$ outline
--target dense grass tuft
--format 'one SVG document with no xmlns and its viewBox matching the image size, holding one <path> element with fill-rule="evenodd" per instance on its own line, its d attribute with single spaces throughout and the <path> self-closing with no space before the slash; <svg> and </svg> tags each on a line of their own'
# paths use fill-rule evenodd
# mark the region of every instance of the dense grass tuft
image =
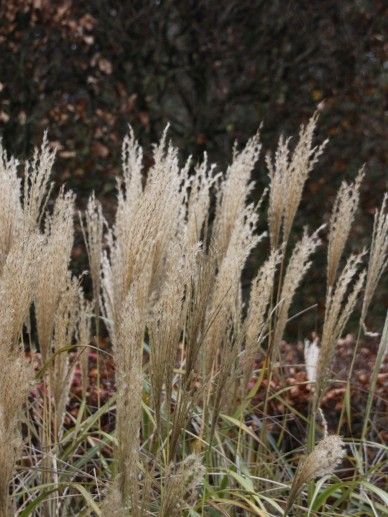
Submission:
<svg viewBox="0 0 388 517">
<path fill-rule="evenodd" d="M 268 232 L 259 233 L 267 191 L 256 204 L 251 201 L 254 186 L 250 176 L 262 150 L 258 133 L 240 150 L 235 149 L 232 162 L 223 175 L 207 162 L 179 164 L 178 151 L 168 140 L 167 129 L 153 151 L 153 164 L 146 174 L 143 168 L 143 151 L 132 132 L 124 139 L 122 151 L 123 173 L 117 180 L 117 213 L 110 227 L 94 194 L 79 217 L 90 266 L 91 291 L 89 300 L 83 289 L 83 278 L 72 275 L 70 263 L 74 239 L 75 195 L 62 189 L 48 209 L 51 194 L 50 173 L 56 156 L 45 138 L 19 181 L 17 161 L 0 151 L 0 288 L 2 304 L 0 362 L 0 517 L 95 515 L 99 516 L 248 515 L 388 515 L 388 494 L 384 488 L 387 454 L 378 407 L 385 402 L 375 396 L 388 345 L 387 322 L 378 347 L 367 400 L 360 417 L 352 414 L 352 377 L 361 343 L 372 336 L 366 325 L 373 297 L 388 263 L 387 196 L 375 217 L 370 251 L 360 250 L 347 256 L 346 243 L 358 209 L 363 170 L 351 184 L 342 183 L 328 225 L 293 236 L 293 224 L 308 176 L 326 146 L 313 144 L 317 113 L 301 129 L 294 147 L 282 137 L 273 158 L 269 156 Z M 284 334 L 291 316 L 293 297 L 313 266 L 314 253 L 327 253 L 327 285 L 322 285 L 325 310 L 320 336 L 305 344 L 307 380 L 298 382 L 309 398 L 309 407 L 300 411 L 290 398 L 289 365 L 284 354 Z M 358 315 L 359 327 L 347 381 L 332 377 L 339 344 L 351 315 Z M 248 257 L 259 246 L 267 254 L 247 292 L 242 293 L 242 278 Z M 343 388 L 338 420 L 326 422 L 324 399 L 333 384 Z M 106 364 L 114 364 L 115 380 L 106 397 Z M 282 410 L 274 415 L 274 402 Z"/>
</svg>

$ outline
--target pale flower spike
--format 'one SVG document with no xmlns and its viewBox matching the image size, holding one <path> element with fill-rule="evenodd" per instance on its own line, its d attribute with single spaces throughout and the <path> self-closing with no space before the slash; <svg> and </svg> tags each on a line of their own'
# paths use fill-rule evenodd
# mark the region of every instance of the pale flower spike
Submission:
<svg viewBox="0 0 388 517">
<path fill-rule="evenodd" d="M 315 338 L 312 342 L 306 339 L 304 342 L 304 354 L 306 369 L 307 377 L 308 381 L 312 383 L 316 381 L 317 373 L 317 367 L 319 359 L 319 354 L 320 350 L 318 344 L 318 338 Z"/>
</svg>

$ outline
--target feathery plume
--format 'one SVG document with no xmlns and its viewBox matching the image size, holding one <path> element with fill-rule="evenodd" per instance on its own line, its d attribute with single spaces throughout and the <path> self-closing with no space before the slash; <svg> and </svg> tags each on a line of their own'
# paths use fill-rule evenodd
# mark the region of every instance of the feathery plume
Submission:
<svg viewBox="0 0 388 517">
<path fill-rule="evenodd" d="M 244 149 L 240 152 L 234 149 L 233 159 L 227 170 L 222 182 L 217 184 L 217 199 L 215 220 L 213 226 L 212 248 L 217 255 L 217 261 L 220 262 L 227 251 L 234 229 L 236 223 L 239 219 L 246 208 L 247 197 L 254 187 L 254 183 L 250 180 L 252 171 L 258 159 L 261 149 L 260 138 L 260 134 L 258 133 L 248 141 Z"/>
<path fill-rule="evenodd" d="M 360 292 L 364 284 L 366 272 L 362 271 L 355 282 L 352 290 L 348 293 L 348 287 L 357 274 L 359 266 L 365 253 L 365 251 L 357 255 L 351 255 L 348 260 L 333 288 L 329 288 L 326 299 L 325 318 L 323 326 L 319 358 L 317 372 L 317 392 L 318 401 L 327 383 L 332 359 L 336 344 L 341 335 L 350 316 L 353 311 Z"/>
<path fill-rule="evenodd" d="M 114 332 L 114 323 L 117 317 L 116 312 L 120 307 L 128 293 L 132 283 L 146 267 L 149 271 L 148 294 L 154 293 L 163 282 L 168 251 L 171 243 L 177 236 L 184 217 L 184 205 L 185 193 L 181 186 L 186 183 L 188 171 L 179 167 L 176 149 L 171 145 L 166 145 L 166 131 L 159 144 L 154 150 L 154 166 L 150 169 L 146 183 L 138 198 L 134 199 L 129 189 L 134 173 L 140 176 L 140 151 L 136 142 L 132 139 L 128 139 L 128 145 L 133 145 L 134 149 L 125 151 L 134 154 L 138 157 L 129 161 L 137 164 L 136 169 L 131 174 L 127 173 L 119 185 L 118 206 L 114 228 L 107 236 L 110 259 L 106 255 L 103 259 L 103 268 L 104 314 L 110 323 L 110 333 Z"/>
<path fill-rule="evenodd" d="M 341 462 L 346 454 L 345 445 L 341 437 L 337 435 L 328 435 L 319 442 L 308 456 L 298 466 L 290 491 L 284 515 L 286 517 L 304 484 L 316 478 L 333 474 L 335 469 Z"/>
<path fill-rule="evenodd" d="M 305 231 L 301 240 L 296 244 L 288 264 L 284 278 L 280 298 L 280 303 L 276 315 L 276 320 L 274 330 L 273 340 L 272 357 L 276 359 L 279 349 L 280 343 L 284 333 L 292 300 L 299 285 L 312 263 L 309 259 L 321 242 L 318 235 L 323 227 L 320 227 L 317 231 L 310 235 Z"/>
<path fill-rule="evenodd" d="M 143 191 L 142 182 L 143 150 L 135 138 L 133 130 L 131 126 L 129 126 L 129 134 L 124 137 L 122 147 L 122 166 L 123 176 L 122 181 L 124 182 L 125 198 L 130 210 L 132 210 L 139 200 Z"/>
<path fill-rule="evenodd" d="M 269 257 L 259 271 L 252 284 L 248 311 L 245 324 L 246 328 L 245 348 L 243 360 L 243 383 L 245 387 L 251 375 L 255 357 L 260 342 L 267 328 L 268 322 L 268 309 L 274 285 L 274 279 L 277 267 L 281 258 L 281 252 L 272 251 Z"/>
<path fill-rule="evenodd" d="M 56 154 L 56 150 L 51 147 L 47 140 L 47 130 L 44 134 L 42 143 L 40 148 L 35 148 L 32 160 L 25 163 L 25 171 L 23 183 L 23 204 L 24 220 L 26 227 L 26 231 L 29 232 L 38 229 L 43 219 L 47 202 L 51 192 L 52 186 L 49 181 Z"/>
<path fill-rule="evenodd" d="M 190 192 L 187 203 L 187 221 L 185 230 L 187 245 L 189 249 L 196 245 L 201 239 L 207 245 L 208 239 L 208 224 L 210 201 L 210 191 L 220 178 L 220 174 L 214 174 L 214 170 L 215 166 L 208 167 L 207 155 L 205 153 L 204 160 L 195 169 L 195 174 L 189 180 L 189 184 Z"/>
<path fill-rule="evenodd" d="M 20 239 L 12 245 L 4 264 L 0 278 L 0 299 L 7 302 L 1 304 L 0 333 L 3 340 L 12 347 L 16 347 L 23 325 L 29 317 L 29 309 L 31 305 L 37 285 L 38 279 L 36 273 L 42 267 L 42 239 L 37 235 L 31 235 Z"/>
<path fill-rule="evenodd" d="M 94 193 L 90 196 L 85 213 L 85 224 L 80 213 L 79 217 L 82 231 L 88 257 L 92 282 L 94 304 L 94 308 L 97 319 L 99 316 L 99 305 L 101 285 L 101 266 L 103 238 L 104 224 L 104 217 L 103 217 L 101 204 L 96 199 Z"/>
<path fill-rule="evenodd" d="M 19 238 L 23 221 L 23 214 L 20 197 L 21 197 L 21 184 L 20 180 L 17 176 L 17 171 L 19 163 L 14 157 L 8 158 L 6 151 L 3 148 L 0 141 L 0 233 L 0 273 L 9 251 L 13 245 Z"/>
<path fill-rule="evenodd" d="M 193 507 L 197 498 L 197 488 L 202 481 L 205 473 L 205 469 L 202 464 L 198 455 L 192 454 L 184 459 L 179 465 L 172 464 L 168 467 L 162 489 L 161 506 L 159 513 L 160 517 L 180 516 L 186 510 Z"/>
<path fill-rule="evenodd" d="M 334 284 L 339 264 L 350 230 L 352 224 L 359 204 L 360 188 L 364 175 L 363 167 L 359 172 L 354 183 L 349 184 L 343 182 L 337 194 L 332 211 L 329 230 L 328 255 L 327 280 L 329 289 Z"/>
<path fill-rule="evenodd" d="M 388 214 L 387 210 L 388 194 L 385 194 L 383 200 L 380 210 L 375 214 L 371 246 L 368 264 L 367 276 L 361 316 L 361 321 L 366 331 L 365 320 L 370 304 L 380 279 L 384 272 L 388 264 Z"/>
<path fill-rule="evenodd" d="M 213 366 L 217 361 L 218 354 L 221 350 L 221 345 L 228 327 L 227 320 L 231 318 L 237 321 L 240 317 L 239 312 L 239 306 L 241 294 L 241 274 L 246 261 L 251 251 L 265 235 L 255 236 L 255 231 L 257 226 L 258 216 L 254 209 L 253 205 L 248 205 L 238 216 L 235 222 L 233 230 L 229 240 L 228 247 L 220 264 L 214 287 L 208 319 L 209 325 L 204 344 L 204 354 L 205 370 L 209 373 Z"/>
<path fill-rule="evenodd" d="M 73 229 L 74 193 L 61 191 L 55 203 L 53 214 L 47 218 L 46 223 L 44 252 L 46 256 L 45 262 L 37 273 L 38 280 L 35 298 L 35 303 L 38 337 L 43 363 L 47 360 L 54 327 L 56 313 L 61 295 L 66 286 L 68 277 L 68 267 L 70 260 L 70 255 L 73 244 Z"/>
<path fill-rule="evenodd" d="M 299 206 L 304 186 L 309 174 L 318 160 L 328 141 L 323 142 L 320 146 L 312 147 L 312 143 L 318 117 L 317 111 L 310 119 L 307 125 L 301 125 L 299 133 L 299 139 L 290 157 L 289 144 L 290 140 L 280 136 L 278 147 L 273 161 L 268 153 L 266 157 L 266 162 L 270 180 L 270 187 L 268 217 L 270 232 L 271 249 L 276 250 L 279 246 L 282 232 L 282 243 L 287 243 L 294 219 Z"/>
</svg>

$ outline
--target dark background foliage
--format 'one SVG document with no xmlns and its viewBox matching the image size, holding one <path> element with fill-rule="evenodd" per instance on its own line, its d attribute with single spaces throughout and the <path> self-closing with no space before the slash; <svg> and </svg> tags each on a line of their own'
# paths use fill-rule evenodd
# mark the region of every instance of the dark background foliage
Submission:
<svg viewBox="0 0 388 517">
<path fill-rule="evenodd" d="M 388 11 L 384 0 L 205 0 L 167 1 L 92 0 L 88 1 L 8 0 L 1 3 L 0 38 L 0 129 L 5 147 L 20 157 L 28 156 L 33 146 L 40 142 L 44 129 L 49 128 L 49 138 L 60 147 L 55 172 L 57 183 L 65 182 L 79 194 L 81 206 L 93 189 L 104 203 L 109 217 L 114 205 L 114 175 L 120 168 L 120 145 L 128 123 L 132 124 L 141 142 L 147 146 L 158 139 L 167 121 L 171 122 L 170 133 L 176 143 L 197 159 L 206 150 L 212 160 L 224 167 L 229 160 L 234 140 L 244 143 L 263 122 L 262 139 L 266 149 L 273 149 L 280 131 L 295 135 L 299 124 L 308 118 L 323 100 L 325 107 L 321 115 L 318 139 L 331 138 L 327 150 L 307 184 L 297 226 L 319 224 L 328 215 L 335 192 L 343 178 L 351 179 L 363 163 L 367 163 L 367 176 L 362 193 L 362 210 L 349 248 L 360 249 L 370 235 L 372 214 L 387 187 L 387 134 L 384 127 L 387 107 L 388 60 L 386 39 Z M 321 292 L 325 264 L 323 257 L 316 262 L 315 280 L 307 286 L 313 303 Z M 259 185 L 266 185 L 267 179 L 262 159 L 255 173 Z M 381 293 L 375 313 L 383 314 L 384 297 Z M 249 263 L 253 270 L 257 261 L 254 256 Z"/>
</svg>

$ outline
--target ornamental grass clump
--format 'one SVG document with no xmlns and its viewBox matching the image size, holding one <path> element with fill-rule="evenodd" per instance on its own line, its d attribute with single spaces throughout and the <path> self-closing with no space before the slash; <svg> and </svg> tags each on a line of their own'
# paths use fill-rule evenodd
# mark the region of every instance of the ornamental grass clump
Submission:
<svg viewBox="0 0 388 517">
<path fill-rule="evenodd" d="M 327 389 L 340 381 L 332 373 L 339 342 L 360 299 L 359 336 L 374 337 L 366 330 L 366 317 L 387 265 L 388 235 L 386 194 L 375 218 L 369 254 L 359 248 L 347 257 L 346 248 L 359 205 L 363 169 L 352 183 L 342 183 L 334 203 L 328 225 L 327 281 L 322 284 L 325 307 L 320 326 L 318 311 L 316 328 L 298 327 L 302 337 L 314 330 L 314 341 L 305 340 L 305 375 L 297 359 L 298 346 L 284 343 L 289 321 L 301 315 L 292 313 L 295 296 L 311 273 L 315 258 L 325 247 L 324 226 L 292 232 L 306 183 L 327 142 L 315 144 L 316 113 L 300 130 L 296 143 L 281 136 L 274 157 L 266 156 L 270 187 L 258 193 L 252 178 L 255 167 L 262 167 L 260 133 L 255 134 L 242 149 L 234 148 L 232 161 L 223 173 L 205 156 L 195 164 L 191 158 L 182 162 L 166 130 L 152 151 L 152 160 L 147 160 L 131 128 L 122 145 L 122 171 L 117 178 L 117 205 L 113 224 L 109 224 L 94 193 L 79 216 L 89 264 L 90 290 L 84 288 L 84 274 L 78 277 L 72 272 L 72 252 L 75 236 L 75 194 L 62 187 L 55 196 L 50 177 L 56 153 L 46 138 L 23 168 L 0 148 L 0 461 L 0 517 L 16 515 L 43 517 L 85 515 L 128 517 L 184 515 L 281 515 L 294 509 L 302 514 L 383 515 L 386 492 L 381 481 L 386 464 L 381 438 L 381 397 L 374 399 L 381 383 L 387 347 L 387 322 L 374 364 L 361 433 L 352 424 L 352 404 L 363 397 L 345 397 L 349 429 L 338 426 L 350 447 L 344 479 L 325 487 L 323 478 L 312 491 L 311 480 L 333 474 L 345 455 L 343 438 L 326 430 L 334 424 L 323 415 L 326 394 L 342 391 Z M 294 472 L 295 459 L 306 441 L 308 453 Z M 254 268 L 251 278 L 245 271 Z"/>
</svg>

